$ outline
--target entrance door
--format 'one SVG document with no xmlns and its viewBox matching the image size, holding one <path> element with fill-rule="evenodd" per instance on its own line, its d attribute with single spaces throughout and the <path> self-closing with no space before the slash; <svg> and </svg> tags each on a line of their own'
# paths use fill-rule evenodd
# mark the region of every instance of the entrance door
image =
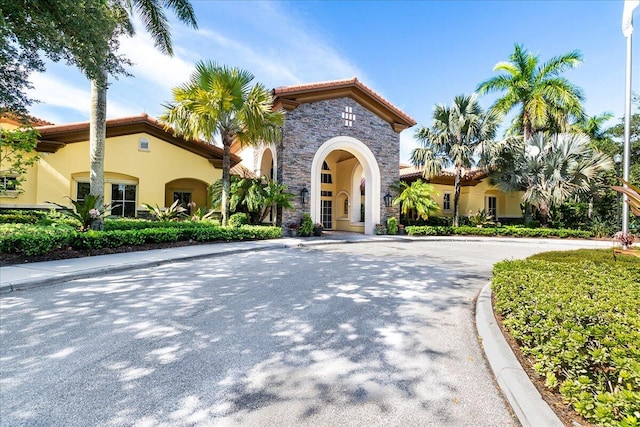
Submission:
<svg viewBox="0 0 640 427">
<path fill-rule="evenodd" d="M 321 200 L 321 221 L 324 229 L 332 229 L 332 200 Z"/>
</svg>

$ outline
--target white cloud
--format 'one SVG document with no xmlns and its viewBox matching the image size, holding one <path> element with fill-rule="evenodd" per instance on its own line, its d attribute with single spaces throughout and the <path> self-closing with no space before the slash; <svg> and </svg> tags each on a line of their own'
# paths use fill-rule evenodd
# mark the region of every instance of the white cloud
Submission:
<svg viewBox="0 0 640 427">
<path fill-rule="evenodd" d="M 70 110 L 83 115 L 88 121 L 90 110 L 90 84 L 88 80 L 76 80 L 72 82 L 56 77 L 52 72 L 47 73 L 36 73 L 32 75 L 30 79 L 34 86 L 34 89 L 30 90 L 28 94 L 39 101 L 44 108 L 31 108 L 34 112 L 37 110 L 44 111 L 51 110 L 55 111 L 57 108 Z M 108 100 L 107 111 L 109 117 L 118 117 L 137 114 L 140 113 L 127 106 L 119 103 Z M 54 120 L 49 117 L 42 117 L 44 120 Z M 61 112 L 55 115 L 60 118 Z M 68 120 L 61 121 L 57 123 L 68 121 Z M 85 89 L 81 88 L 83 85 Z"/>
</svg>

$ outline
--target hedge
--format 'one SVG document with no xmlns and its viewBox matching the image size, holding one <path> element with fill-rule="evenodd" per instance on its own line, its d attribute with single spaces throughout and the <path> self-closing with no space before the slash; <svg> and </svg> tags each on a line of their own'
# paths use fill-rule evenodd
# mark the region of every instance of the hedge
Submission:
<svg viewBox="0 0 640 427">
<path fill-rule="evenodd" d="M 148 243 L 163 243 L 194 240 L 199 242 L 220 241 L 233 241 L 249 239 L 272 239 L 281 237 L 281 228 L 261 226 L 223 227 L 196 223 L 192 223 L 187 226 L 176 226 L 157 228 L 149 228 L 121 230 L 78 232 L 71 227 L 65 226 L 56 226 L 46 227 L 22 224 L 0 225 L 0 253 L 22 253 L 29 256 L 42 255 L 57 249 L 68 247 L 79 250 L 90 250 L 140 245 Z"/>
<path fill-rule="evenodd" d="M 460 235 L 489 236 L 522 237 L 548 237 L 571 238 L 589 238 L 593 237 L 592 232 L 583 230 L 540 228 L 527 228 L 514 226 L 498 227 L 484 227 L 480 228 L 468 226 L 453 227 L 451 226 L 409 226 L 404 229 L 409 235 L 416 236 L 437 236 Z"/>
<path fill-rule="evenodd" d="M 519 344 L 535 370 L 552 390 L 559 391 L 565 400 L 581 415 L 595 424 L 609 426 L 640 426 L 640 298 L 640 262 L 631 257 L 615 263 L 610 250 L 583 251 L 575 255 L 570 252 L 542 255 L 519 261 L 505 261 L 495 265 L 492 289 L 496 299 L 496 311 L 503 316 L 503 323 Z"/>
</svg>

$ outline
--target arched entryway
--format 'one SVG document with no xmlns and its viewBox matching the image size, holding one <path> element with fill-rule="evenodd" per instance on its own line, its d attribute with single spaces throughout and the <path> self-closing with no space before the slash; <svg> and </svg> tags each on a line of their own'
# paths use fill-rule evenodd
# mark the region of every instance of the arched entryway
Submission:
<svg viewBox="0 0 640 427">
<path fill-rule="evenodd" d="M 353 137 L 341 136 L 330 139 L 322 144 L 314 156 L 311 169 L 310 213 L 314 223 L 326 221 L 330 214 L 332 229 L 348 229 L 355 231 L 359 229 L 366 234 L 374 234 L 375 224 L 380 223 L 380 170 L 374 155 L 366 145 Z M 353 221 L 360 218 L 361 204 L 360 184 L 364 177 L 364 220 L 360 226 Z M 338 225 L 340 220 L 347 220 L 352 228 L 345 228 L 344 224 Z M 327 180 L 332 182 L 333 190 L 329 193 Z M 323 191 L 323 181 L 326 188 Z M 345 206 L 347 211 L 345 216 Z"/>
<path fill-rule="evenodd" d="M 275 180 L 276 161 L 275 156 L 275 150 L 269 146 L 265 146 L 260 149 L 257 156 L 258 160 L 257 165 L 260 169 L 255 171 L 256 175 L 260 177 L 266 176 L 269 180 Z"/>
</svg>

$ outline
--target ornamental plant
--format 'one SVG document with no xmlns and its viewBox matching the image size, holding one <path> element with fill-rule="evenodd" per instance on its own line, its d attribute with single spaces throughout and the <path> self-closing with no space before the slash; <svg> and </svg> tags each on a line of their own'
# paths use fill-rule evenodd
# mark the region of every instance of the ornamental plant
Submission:
<svg viewBox="0 0 640 427">
<path fill-rule="evenodd" d="M 179 205 L 180 201 L 176 199 L 171 206 L 166 208 L 160 208 L 157 204 L 153 206 L 147 203 L 142 203 L 149 211 L 154 218 L 159 221 L 177 221 L 179 217 L 184 216 L 187 209 Z"/>
<path fill-rule="evenodd" d="M 107 211 L 119 206 L 120 205 L 107 204 L 103 204 L 101 197 L 90 194 L 87 194 L 83 200 L 74 200 L 68 197 L 74 207 L 72 208 L 53 202 L 46 202 L 56 205 L 61 209 L 61 213 L 80 222 L 79 231 L 84 232 L 88 231 L 96 224 L 102 223 L 102 221 L 96 221 L 103 218 Z"/>
<path fill-rule="evenodd" d="M 304 214 L 300 224 L 299 231 L 300 236 L 305 237 L 310 237 L 313 232 L 314 227 L 313 222 L 309 214 Z"/>
</svg>

